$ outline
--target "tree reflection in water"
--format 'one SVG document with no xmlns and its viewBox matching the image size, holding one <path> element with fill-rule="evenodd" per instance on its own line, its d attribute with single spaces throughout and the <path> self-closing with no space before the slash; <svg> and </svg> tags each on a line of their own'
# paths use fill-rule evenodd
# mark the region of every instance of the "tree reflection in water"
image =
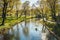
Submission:
<svg viewBox="0 0 60 40">
<path fill-rule="evenodd" d="M 17 23 L 17 27 L 16 36 L 16 40 L 20 40 L 19 28 L 19 25 Z"/>
<path fill-rule="evenodd" d="M 26 28 L 23 28 L 23 32 L 27 37 L 29 33 L 29 31 L 28 27 L 24 27 Z"/>
<path fill-rule="evenodd" d="M 26 36 L 30 35 L 29 34 L 29 30 L 28 25 L 29 27 L 29 21 L 27 21 L 29 20 L 25 21 L 25 27 L 23 28 L 23 32 L 25 35 Z"/>
</svg>

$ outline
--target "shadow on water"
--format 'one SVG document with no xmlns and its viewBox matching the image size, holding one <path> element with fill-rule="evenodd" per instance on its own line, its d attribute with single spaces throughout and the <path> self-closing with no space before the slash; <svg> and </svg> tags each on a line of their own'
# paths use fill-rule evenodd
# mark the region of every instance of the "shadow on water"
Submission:
<svg viewBox="0 0 60 40">
<path fill-rule="evenodd" d="M 44 26 L 40 23 L 37 22 L 39 22 L 38 19 L 31 19 L 27 21 L 25 25 L 25 22 L 22 22 L 16 25 L 10 29 L 9 29 L 7 33 L 3 35 L 1 33 L 0 36 L 0 40 L 56 40 L 54 36 L 50 34 L 46 28 L 44 28 L 43 27 Z M 44 29 L 42 31 L 42 28 Z"/>
</svg>

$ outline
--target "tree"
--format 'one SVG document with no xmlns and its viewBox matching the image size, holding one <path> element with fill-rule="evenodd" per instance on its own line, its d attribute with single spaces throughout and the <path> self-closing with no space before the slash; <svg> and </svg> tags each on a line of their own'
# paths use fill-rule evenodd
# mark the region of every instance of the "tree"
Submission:
<svg viewBox="0 0 60 40">
<path fill-rule="evenodd" d="M 51 11 L 52 17 L 55 22 L 56 20 L 56 8 L 57 0 L 47 0 L 47 3 Z"/>
<path fill-rule="evenodd" d="M 28 10 L 29 10 L 29 1 L 25 1 L 22 5 L 23 11 L 24 11 L 24 15 L 26 15 Z"/>
<path fill-rule="evenodd" d="M 58 21 L 58 17 L 56 15 L 57 13 L 59 17 L 59 13 L 58 10 L 59 12 L 58 5 L 59 7 L 58 2 L 60 3 L 59 0 L 47 0 L 48 7 L 49 7 L 51 12 L 52 18 L 56 24 L 53 28 L 53 30 L 55 33 L 56 34 L 59 36 L 60 36 L 60 31 L 59 33 L 60 29 L 59 31 L 60 27 L 60 22 Z"/>
<path fill-rule="evenodd" d="M 2 21 L 1 25 L 4 25 L 6 18 L 6 14 L 12 10 L 14 6 L 15 2 L 15 0 L 1 0 L 1 2 L 2 2 L 0 6 L 3 8 L 2 9 Z M 7 9 L 10 8 L 9 10 Z M 1 5 L 2 5 L 3 6 L 1 6 Z"/>
<path fill-rule="evenodd" d="M 20 0 L 16 0 L 16 5 L 15 3 L 16 11 L 16 16 L 18 20 L 18 13 L 21 2 L 20 4 Z"/>
<path fill-rule="evenodd" d="M 6 14 L 7 10 L 8 2 L 7 0 L 3 0 L 3 5 L 2 16 L 2 24 L 0 25 L 4 25 L 5 20 L 6 18 Z"/>
</svg>

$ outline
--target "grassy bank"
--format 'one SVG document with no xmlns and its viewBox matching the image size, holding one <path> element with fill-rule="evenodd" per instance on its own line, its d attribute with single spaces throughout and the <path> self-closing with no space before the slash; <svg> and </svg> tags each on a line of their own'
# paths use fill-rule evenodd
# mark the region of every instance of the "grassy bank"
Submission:
<svg viewBox="0 0 60 40">
<path fill-rule="evenodd" d="M 25 17 L 23 16 L 21 17 L 17 18 L 19 19 L 14 18 L 16 19 L 7 18 L 5 21 L 5 25 L 0 26 L 0 33 L 3 34 L 7 32 L 7 30 L 8 30 L 18 23 L 22 22 L 23 20 L 24 22 Z M 26 19 L 26 20 L 32 18 L 31 16 L 27 16 Z"/>
</svg>

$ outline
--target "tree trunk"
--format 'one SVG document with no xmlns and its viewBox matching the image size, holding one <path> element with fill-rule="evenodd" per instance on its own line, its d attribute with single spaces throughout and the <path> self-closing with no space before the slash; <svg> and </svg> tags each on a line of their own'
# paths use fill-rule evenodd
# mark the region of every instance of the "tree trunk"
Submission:
<svg viewBox="0 0 60 40">
<path fill-rule="evenodd" d="M 7 4 L 6 0 L 3 0 L 4 4 L 2 5 L 4 6 L 2 12 L 3 12 L 2 15 L 2 24 L 0 25 L 4 25 L 4 24 L 6 17 L 7 6 L 8 2 Z"/>
</svg>

